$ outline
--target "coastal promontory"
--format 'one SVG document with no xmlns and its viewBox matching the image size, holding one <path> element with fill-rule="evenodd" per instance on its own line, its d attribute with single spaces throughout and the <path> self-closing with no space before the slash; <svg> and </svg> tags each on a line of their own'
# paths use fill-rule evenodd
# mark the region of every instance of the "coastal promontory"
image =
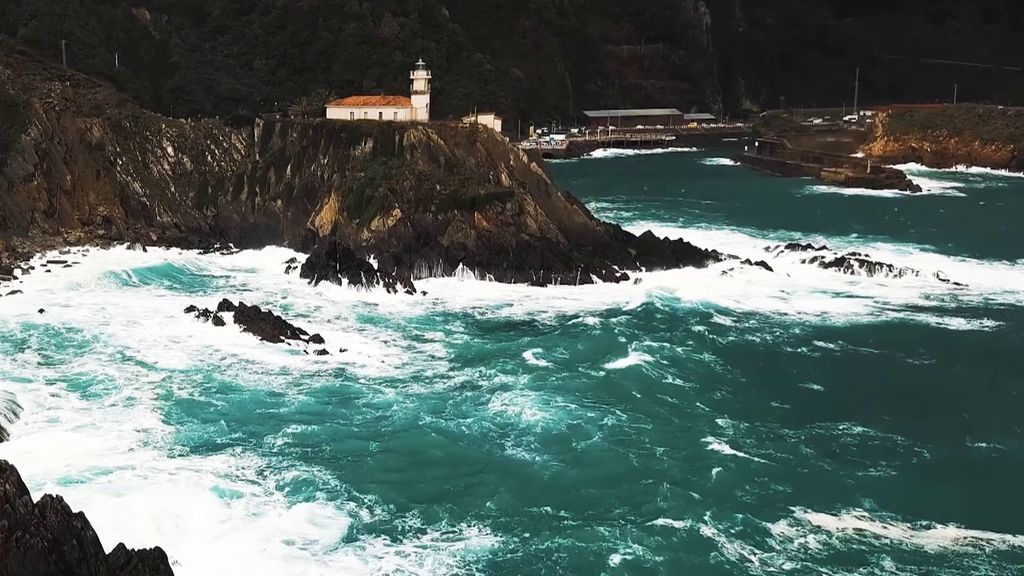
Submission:
<svg viewBox="0 0 1024 576">
<path fill-rule="evenodd" d="M 949 106 L 936 105 L 921 107 L 892 107 L 876 115 L 873 135 L 862 150 L 869 156 L 888 164 L 919 163 L 932 168 L 951 168 L 957 166 L 973 166 L 1024 173 L 1024 109 L 998 106 L 965 105 Z"/>
<path fill-rule="evenodd" d="M 312 254 L 301 270 L 308 280 L 383 286 L 412 292 L 416 279 L 465 271 L 483 279 L 541 285 L 626 280 L 630 271 L 707 265 L 723 256 L 682 242 L 639 237 L 594 217 L 582 203 L 553 183 L 541 161 L 514 147 L 501 135 L 482 126 L 328 121 L 264 117 L 244 126 L 230 126 L 215 119 L 178 121 L 146 111 L 104 83 L 44 62 L 10 41 L 0 42 L 0 119 L 3 134 L 0 176 L 0 252 L 11 256 L 70 245 L 126 242 L 202 249 L 226 242 L 241 248 L 284 245 Z"/>
</svg>

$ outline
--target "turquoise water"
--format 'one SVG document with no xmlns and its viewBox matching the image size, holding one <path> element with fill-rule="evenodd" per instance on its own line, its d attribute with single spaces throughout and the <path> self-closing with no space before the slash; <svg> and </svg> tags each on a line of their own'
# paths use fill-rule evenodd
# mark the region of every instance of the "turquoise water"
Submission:
<svg viewBox="0 0 1024 576">
<path fill-rule="evenodd" d="M 145 254 L 117 250 L 83 255 L 81 267 L 26 279 L 24 297 L 0 299 L 0 388 L 17 394 L 26 410 L 0 454 L 18 465 L 34 492 L 58 491 L 93 520 L 108 549 L 121 539 L 133 546 L 163 545 L 180 574 L 1011 574 L 1024 564 L 1023 430 L 1024 248 L 1018 237 L 1024 209 L 1024 177 L 909 168 L 930 193 L 921 196 L 829 189 L 808 181 L 770 178 L 724 162 L 736 147 L 703 151 L 599 158 L 552 164 L 554 177 L 605 218 L 773 264 L 776 274 L 724 264 L 708 270 L 645 274 L 640 285 L 537 289 L 446 279 L 425 281 L 426 299 L 359 293 L 334 286 L 311 287 L 281 273 L 288 250 L 271 249 L 225 257 L 152 250 Z M 327 338 L 332 357 L 312 358 L 295 349 L 265 345 L 232 329 L 201 325 L 180 311 L 191 302 L 210 306 L 223 296 L 270 307 Z M 844 277 L 764 249 L 788 240 L 812 241 L 925 271 L 920 278 Z M 931 274 L 940 271 L 966 288 L 938 282 Z"/>
</svg>

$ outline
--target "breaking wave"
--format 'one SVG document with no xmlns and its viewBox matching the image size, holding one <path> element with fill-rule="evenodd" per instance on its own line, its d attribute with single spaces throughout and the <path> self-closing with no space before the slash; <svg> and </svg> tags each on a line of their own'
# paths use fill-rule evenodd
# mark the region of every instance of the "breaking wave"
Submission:
<svg viewBox="0 0 1024 576">
<path fill-rule="evenodd" d="M 604 148 L 596 150 L 584 156 L 585 159 L 597 159 L 620 158 L 636 156 L 655 155 L 663 154 L 699 152 L 701 149 L 693 147 L 671 147 L 667 148 L 639 149 Z"/>
</svg>

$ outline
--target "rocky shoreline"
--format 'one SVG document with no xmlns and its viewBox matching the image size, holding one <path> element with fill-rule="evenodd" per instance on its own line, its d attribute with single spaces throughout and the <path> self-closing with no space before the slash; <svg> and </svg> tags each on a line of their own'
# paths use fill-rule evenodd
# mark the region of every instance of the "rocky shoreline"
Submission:
<svg viewBox="0 0 1024 576">
<path fill-rule="evenodd" d="M 946 169 L 962 166 L 970 166 L 1024 173 L 1024 109 L 995 106 L 958 105 L 921 108 L 894 109 L 877 114 L 875 118 L 875 130 L 873 138 L 861 149 L 866 155 L 877 161 L 889 164 L 917 163 L 931 168 Z"/>
<path fill-rule="evenodd" d="M 60 496 L 45 495 L 34 502 L 17 469 L 7 461 L 0 460 L 0 574 L 7 576 L 174 576 L 167 554 L 160 548 L 133 550 L 120 543 L 108 554 L 104 550 L 99 537 L 83 513 L 73 511 Z"/>
<path fill-rule="evenodd" d="M 578 200 L 553 184 L 542 159 L 518 149 L 494 131 L 481 126 L 272 119 L 258 120 L 252 128 L 233 128 L 212 120 L 186 121 L 165 118 L 139 108 L 105 84 L 46 63 L 0 39 L 0 76 L 11 81 L 0 87 L 0 98 L 9 103 L 0 125 L 6 135 L 5 160 L 0 169 L 0 258 L 8 262 L 21 255 L 70 246 L 125 242 L 205 250 L 227 243 L 245 249 L 279 244 L 311 255 L 300 267 L 300 275 L 314 283 L 328 281 L 363 287 L 382 286 L 393 292 L 414 292 L 416 280 L 468 270 L 482 279 L 538 285 L 628 281 L 634 271 L 710 265 L 728 256 L 677 241 L 634 235 L 613 224 L 600 221 Z"/>
</svg>

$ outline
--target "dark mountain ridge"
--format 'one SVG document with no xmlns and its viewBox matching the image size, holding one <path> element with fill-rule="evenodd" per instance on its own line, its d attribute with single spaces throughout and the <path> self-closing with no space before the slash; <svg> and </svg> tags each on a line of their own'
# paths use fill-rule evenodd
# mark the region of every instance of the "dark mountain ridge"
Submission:
<svg viewBox="0 0 1024 576">
<path fill-rule="evenodd" d="M 218 116 L 246 126 L 258 114 L 284 108 L 304 96 L 406 91 L 409 65 L 422 56 L 435 70 L 435 113 L 452 118 L 476 109 L 495 109 L 506 116 L 508 127 L 555 121 L 570 125 L 580 110 L 591 108 L 674 106 L 733 114 L 781 106 L 813 107 L 853 105 L 854 68 L 862 68 L 860 97 L 863 104 L 949 101 L 957 83 L 960 102 L 1024 105 L 1024 56 L 1018 46 L 1024 27 L 1024 3 L 1008 0 L 867 0 L 854 3 L 831 0 L 638 0 L 627 2 L 615 0 L 389 0 L 370 2 L 351 0 L 73 0 L 62 2 L 7 0 L 0 4 L 0 30 L 59 63 L 64 39 L 70 67 L 109 80 L 144 107 L 174 117 Z"/>
</svg>

